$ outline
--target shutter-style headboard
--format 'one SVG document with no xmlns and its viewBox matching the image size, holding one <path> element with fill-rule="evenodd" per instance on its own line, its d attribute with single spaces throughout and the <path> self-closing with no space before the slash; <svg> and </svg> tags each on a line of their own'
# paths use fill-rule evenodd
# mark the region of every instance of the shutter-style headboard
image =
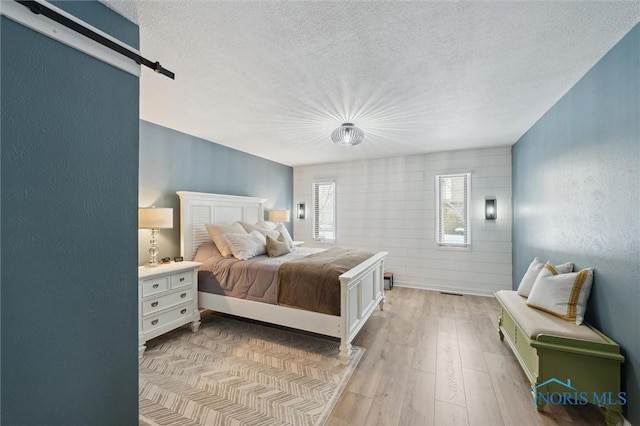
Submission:
<svg viewBox="0 0 640 426">
<path fill-rule="evenodd" d="M 205 225 L 211 223 L 232 223 L 236 221 L 243 221 L 253 223 L 264 218 L 264 205 L 265 199 L 251 197 L 179 191 L 177 193 L 180 199 L 180 241 L 181 255 L 186 260 L 192 260 L 199 246 L 210 239 Z"/>
</svg>

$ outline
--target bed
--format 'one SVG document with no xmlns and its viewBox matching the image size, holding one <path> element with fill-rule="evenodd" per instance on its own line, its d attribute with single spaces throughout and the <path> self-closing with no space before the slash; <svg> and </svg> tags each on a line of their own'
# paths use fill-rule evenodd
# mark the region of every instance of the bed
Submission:
<svg viewBox="0 0 640 426">
<path fill-rule="evenodd" d="M 351 342 L 377 307 L 384 308 L 384 262 L 387 252 L 378 252 L 361 263 L 339 276 L 340 284 L 340 315 L 331 315 L 278 305 L 220 295 L 198 290 L 198 306 L 202 308 L 238 316 L 339 338 L 340 342 L 340 360 L 345 364 L 351 353 Z M 192 260 L 199 246 L 211 240 L 205 225 L 211 223 L 232 223 L 238 221 L 254 223 L 264 218 L 264 207 L 265 199 L 250 197 L 182 191 L 177 191 L 180 201 L 180 236 L 181 254 L 185 260 Z"/>
</svg>

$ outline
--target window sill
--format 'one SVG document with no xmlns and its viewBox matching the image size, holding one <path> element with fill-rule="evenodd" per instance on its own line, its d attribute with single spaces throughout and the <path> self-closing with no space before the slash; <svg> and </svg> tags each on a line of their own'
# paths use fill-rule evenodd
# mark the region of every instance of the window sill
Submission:
<svg viewBox="0 0 640 426">
<path fill-rule="evenodd" d="M 453 245 L 444 245 L 436 244 L 436 249 L 438 250 L 451 251 L 472 251 L 472 250 L 470 245 L 465 246 Z"/>
<path fill-rule="evenodd" d="M 337 241 L 335 240 L 315 240 L 313 241 L 315 244 L 322 245 L 336 245 Z"/>
</svg>

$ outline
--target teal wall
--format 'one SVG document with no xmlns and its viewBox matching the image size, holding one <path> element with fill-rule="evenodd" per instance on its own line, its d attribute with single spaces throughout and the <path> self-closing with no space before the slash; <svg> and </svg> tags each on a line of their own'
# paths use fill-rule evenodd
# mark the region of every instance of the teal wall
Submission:
<svg viewBox="0 0 640 426">
<path fill-rule="evenodd" d="M 137 380 L 137 221 L 139 116 L 138 105 L 139 79 L 3 17 L 0 21 L 1 48 L 1 143 L 0 147 L 1 231 L 1 423 L 7 425 L 133 425 L 138 423 Z M 98 2 L 75 2 L 65 5 L 97 26 L 117 36 L 122 32 L 129 34 L 128 42 L 137 45 L 137 27 Z"/>
<path fill-rule="evenodd" d="M 140 183 L 139 198 L 140 206 L 172 207 L 174 211 L 174 228 L 170 230 L 160 230 L 159 243 L 159 257 L 173 257 L 180 254 L 179 233 L 179 199 L 175 191 L 179 190 L 249 196 L 266 198 L 265 211 L 273 208 L 289 209 L 293 217 L 293 168 L 287 166 L 145 121 L 140 121 Z M 149 233 L 145 230 L 139 230 L 139 263 L 143 264 L 148 261 Z M 287 224 L 287 227 L 292 234 L 291 222 Z"/>
<path fill-rule="evenodd" d="M 626 358 L 622 375 L 624 390 L 629 394 L 625 414 L 632 424 L 640 425 L 640 128 L 640 24 L 638 24 L 613 48 L 552 108 L 513 146 L 513 282 L 516 287 L 534 256 L 550 259 L 555 263 L 574 261 L 576 268 L 595 267 L 595 278 L 587 312 L 587 320 L 618 342 Z"/>
</svg>

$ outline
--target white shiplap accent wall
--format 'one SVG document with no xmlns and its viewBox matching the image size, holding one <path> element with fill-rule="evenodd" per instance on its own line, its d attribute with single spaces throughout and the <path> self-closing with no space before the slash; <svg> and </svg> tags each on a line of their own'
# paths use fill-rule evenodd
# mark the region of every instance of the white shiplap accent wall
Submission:
<svg viewBox="0 0 640 426">
<path fill-rule="evenodd" d="M 308 215 L 304 220 L 294 218 L 294 239 L 305 241 L 305 245 L 313 246 L 312 233 L 312 182 L 324 179 L 334 179 L 336 183 L 337 201 L 337 245 L 365 249 L 371 251 L 389 251 L 385 269 L 393 272 L 395 285 L 471 294 L 490 295 L 501 289 L 512 289 L 511 225 L 511 147 L 500 147 L 391 158 L 294 167 L 294 203 L 306 202 Z M 437 249 L 435 242 L 435 175 L 471 171 L 472 206 L 471 251 Z M 494 221 L 484 220 L 484 196 L 496 196 L 499 217 Z"/>
</svg>

